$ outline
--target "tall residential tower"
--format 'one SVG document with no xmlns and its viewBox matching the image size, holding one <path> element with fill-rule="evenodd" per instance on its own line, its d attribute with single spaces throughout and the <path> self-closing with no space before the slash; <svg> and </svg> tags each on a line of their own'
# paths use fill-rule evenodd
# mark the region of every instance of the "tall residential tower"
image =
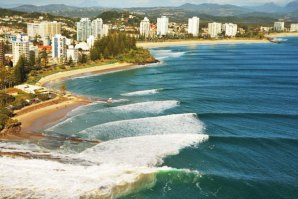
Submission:
<svg viewBox="0 0 298 199">
<path fill-rule="evenodd" d="M 168 33 L 169 18 L 165 16 L 160 17 L 162 18 L 157 18 L 157 36 L 161 37 L 167 35 Z"/>
<path fill-rule="evenodd" d="M 199 35 L 199 29 L 200 19 L 197 17 L 191 17 L 193 18 L 189 18 L 188 21 L 188 33 L 193 35 L 194 37 L 198 37 Z"/>
<path fill-rule="evenodd" d="M 150 22 L 148 18 L 146 17 L 141 21 L 140 26 L 140 35 L 146 38 L 148 38 L 150 34 Z"/>
</svg>

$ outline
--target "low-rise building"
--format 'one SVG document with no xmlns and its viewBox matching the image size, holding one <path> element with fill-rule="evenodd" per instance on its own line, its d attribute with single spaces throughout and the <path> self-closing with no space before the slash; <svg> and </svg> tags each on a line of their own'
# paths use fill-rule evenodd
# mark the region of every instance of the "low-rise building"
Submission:
<svg viewBox="0 0 298 199">
<path fill-rule="evenodd" d="M 222 33 L 222 25 L 223 24 L 214 22 L 212 23 L 208 23 L 208 34 L 209 34 L 211 38 L 215 38 L 218 37 L 219 34 Z"/>
<path fill-rule="evenodd" d="M 298 23 L 294 24 L 291 24 L 290 31 L 291 32 L 298 32 Z"/>
<path fill-rule="evenodd" d="M 225 23 L 224 25 L 223 23 L 222 30 L 225 32 L 225 36 L 231 37 L 235 37 L 237 33 L 237 24 L 229 23 Z"/>
<path fill-rule="evenodd" d="M 283 32 L 285 28 L 284 25 L 285 27 L 285 23 L 280 21 L 278 22 L 274 22 L 274 31 L 281 32 Z"/>
</svg>

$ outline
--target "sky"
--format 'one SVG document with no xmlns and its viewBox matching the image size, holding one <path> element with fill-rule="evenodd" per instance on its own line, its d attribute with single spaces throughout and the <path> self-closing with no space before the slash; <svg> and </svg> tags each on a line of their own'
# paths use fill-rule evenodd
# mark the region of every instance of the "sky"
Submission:
<svg viewBox="0 0 298 199">
<path fill-rule="evenodd" d="M 234 0 L 9 0 L 11 1 L 4 0 L 0 0 L 0 4 L 32 4 L 36 5 L 57 4 L 61 4 L 61 3 L 69 5 L 86 5 L 90 6 L 91 5 L 95 5 L 107 7 L 131 7 L 144 6 L 148 7 L 157 6 L 177 6 L 181 5 L 185 3 L 193 3 L 197 4 L 204 3 L 216 3 L 223 4 L 246 5 L 258 5 L 263 4 L 269 2 L 273 2 L 279 5 L 284 5 L 292 0 L 248 0 L 244 1 Z"/>
</svg>

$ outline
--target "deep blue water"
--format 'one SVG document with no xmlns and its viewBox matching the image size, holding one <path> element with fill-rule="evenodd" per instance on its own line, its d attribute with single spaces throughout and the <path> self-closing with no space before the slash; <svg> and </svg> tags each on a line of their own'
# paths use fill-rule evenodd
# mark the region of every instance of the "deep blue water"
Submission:
<svg viewBox="0 0 298 199">
<path fill-rule="evenodd" d="M 163 63 L 137 69 L 90 77 L 73 79 L 66 82 L 67 88 L 73 92 L 95 98 L 107 98 L 111 97 L 117 101 L 113 105 L 99 104 L 94 104 L 78 111 L 72 119 L 56 126 L 52 132 L 72 135 L 87 136 L 80 131 L 88 129 L 92 132 L 104 130 L 91 127 L 109 122 L 151 117 L 174 114 L 197 113 L 197 119 L 203 123 L 204 128 L 203 133 L 209 135 L 209 139 L 205 142 L 192 147 L 181 149 L 180 154 L 166 157 L 162 165 L 178 169 L 187 169 L 195 172 L 187 172 L 183 170 L 176 170 L 169 172 L 158 172 L 157 181 L 154 187 L 130 195 L 125 198 L 170 198 L 298 198 L 298 42 L 298 38 L 290 37 L 281 44 L 248 44 L 226 45 L 208 45 L 181 47 L 172 47 L 152 49 L 152 53 Z M 97 134 L 90 137 L 105 140 L 128 136 L 134 130 L 125 126 L 118 127 L 110 127 L 115 131 L 112 136 Z M 189 127 L 174 120 L 169 125 L 160 127 L 162 131 L 173 130 L 179 133 L 191 131 Z M 138 110 L 120 112 L 112 107 L 134 104 L 147 102 L 151 104 L 141 104 Z M 158 89 L 150 95 L 136 94 L 130 92 L 151 90 Z M 154 124 L 158 128 L 162 121 L 156 120 Z M 160 101 L 166 101 L 164 106 L 159 107 Z M 151 128 L 151 123 L 142 129 Z M 154 108 L 161 109 L 165 111 L 158 112 Z M 177 101 L 177 106 L 170 106 Z M 116 136 L 117 132 L 125 132 Z"/>
</svg>

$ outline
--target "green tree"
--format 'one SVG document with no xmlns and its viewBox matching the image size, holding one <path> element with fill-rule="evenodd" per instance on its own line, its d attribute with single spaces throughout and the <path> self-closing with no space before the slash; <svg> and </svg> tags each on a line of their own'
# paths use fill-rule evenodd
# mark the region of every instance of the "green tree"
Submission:
<svg viewBox="0 0 298 199">
<path fill-rule="evenodd" d="M 24 56 L 21 56 L 18 61 L 14 69 L 14 73 L 15 81 L 16 84 L 20 84 L 24 82 L 26 77 L 25 70 L 25 65 L 26 61 Z"/>
</svg>

